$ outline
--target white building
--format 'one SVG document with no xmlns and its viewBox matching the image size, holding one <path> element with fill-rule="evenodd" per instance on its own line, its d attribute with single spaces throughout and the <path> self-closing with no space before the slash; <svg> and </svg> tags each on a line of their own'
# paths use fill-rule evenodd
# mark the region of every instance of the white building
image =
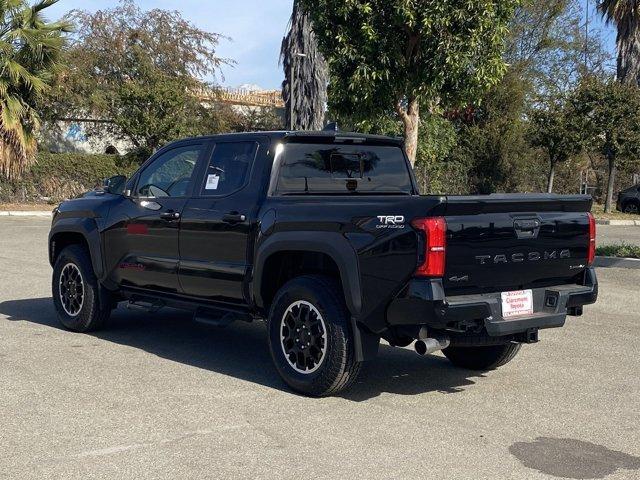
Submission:
<svg viewBox="0 0 640 480">
<path fill-rule="evenodd" d="M 106 127 L 104 134 L 87 135 L 87 130 L 90 125 L 92 131 L 100 130 L 100 125 L 108 123 L 108 120 L 83 118 L 72 118 L 57 122 L 56 128 L 43 128 L 41 142 L 44 147 L 50 151 L 60 153 L 76 152 L 100 154 L 105 153 L 126 154 L 134 147 L 131 143 L 117 138 L 107 132 Z M 284 103 L 280 90 L 265 90 L 255 85 L 243 85 L 237 88 L 226 88 L 202 92 L 198 94 L 203 103 L 214 102 L 221 102 L 231 105 L 236 109 L 243 111 L 255 108 L 271 108 L 284 109 Z"/>
</svg>

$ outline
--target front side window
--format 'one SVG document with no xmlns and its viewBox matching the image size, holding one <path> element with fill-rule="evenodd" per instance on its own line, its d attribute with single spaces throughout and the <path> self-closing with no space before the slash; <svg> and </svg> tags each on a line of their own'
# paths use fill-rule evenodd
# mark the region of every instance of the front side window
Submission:
<svg viewBox="0 0 640 480">
<path fill-rule="evenodd" d="M 201 188 L 201 195 L 206 196 L 218 196 L 227 195 L 234 192 L 244 186 L 250 172 L 257 150 L 257 142 L 231 142 L 229 143 L 217 143 L 206 171 L 205 176 L 204 183 Z"/>
<path fill-rule="evenodd" d="M 183 197 L 187 195 L 187 190 L 192 177 L 199 157 L 203 149 L 203 145 L 191 145 L 174 149 L 166 152 L 157 158 L 141 173 L 136 193 L 137 196 L 154 198 L 167 197 Z"/>
</svg>

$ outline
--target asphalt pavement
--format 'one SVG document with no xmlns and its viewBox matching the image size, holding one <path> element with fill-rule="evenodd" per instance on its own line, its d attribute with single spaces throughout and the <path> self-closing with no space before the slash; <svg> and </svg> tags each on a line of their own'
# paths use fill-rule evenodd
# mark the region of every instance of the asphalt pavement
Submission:
<svg viewBox="0 0 640 480">
<path fill-rule="evenodd" d="M 0 479 L 220 479 L 233 478 L 390 479 L 541 479 L 576 478 L 639 479 L 640 471 L 640 270 L 599 269 L 600 299 L 579 318 L 569 318 L 564 329 L 543 331 L 539 345 L 526 345 L 516 359 L 499 370 L 482 374 L 452 367 L 440 354 L 423 358 L 408 350 L 382 346 L 379 357 L 365 367 L 363 374 L 353 389 L 336 398 L 308 399 L 291 393 L 277 375 L 269 359 L 264 324 L 235 324 L 223 330 L 192 323 L 188 315 L 170 309 L 153 314 L 117 309 L 107 329 L 91 335 L 74 334 L 58 327 L 50 296 L 50 269 L 46 257 L 47 219 L 0 217 Z M 617 236 L 617 227 L 599 227 L 601 239 Z"/>
<path fill-rule="evenodd" d="M 640 245 L 640 226 L 625 226 L 603 225 L 597 225 L 596 229 L 597 233 L 597 241 L 598 245 L 611 244 L 618 244 L 623 243 Z"/>
</svg>

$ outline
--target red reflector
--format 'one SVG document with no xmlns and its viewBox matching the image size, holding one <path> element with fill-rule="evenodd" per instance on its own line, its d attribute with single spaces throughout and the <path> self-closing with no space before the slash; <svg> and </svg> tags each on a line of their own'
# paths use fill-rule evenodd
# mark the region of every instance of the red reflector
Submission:
<svg viewBox="0 0 640 480">
<path fill-rule="evenodd" d="M 596 224 L 595 219 L 592 213 L 588 213 L 589 225 L 589 241 L 587 261 L 588 265 L 592 265 L 595 259 L 596 247 Z"/>
<path fill-rule="evenodd" d="M 447 226 L 445 218 L 441 217 L 434 217 L 432 218 L 422 218 L 413 220 L 412 225 L 417 230 L 423 232 L 425 245 L 424 260 L 422 264 L 418 266 L 415 275 L 419 276 L 436 277 L 440 277 L 444 276 L 445 270 L 446 244 L 446 236 Z"/>
<path fill-rule="evenodd" d="M 149 234 L 147 225 L 143 224 L 139 224 L 131 223 L 127 225 L 127 233 L 130 235 L 145 235 Z"/>
</svg>

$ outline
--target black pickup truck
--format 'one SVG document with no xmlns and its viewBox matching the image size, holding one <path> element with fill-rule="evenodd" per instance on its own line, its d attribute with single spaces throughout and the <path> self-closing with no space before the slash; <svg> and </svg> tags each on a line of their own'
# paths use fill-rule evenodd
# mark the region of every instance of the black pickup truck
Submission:
<svg viewBox="0 0 640 480">
<path fill-rule="evenodd" d="M 115 177 L 106 182 L 104 189 L 63 203 L 55 210 L 49 240 L 49 254 L 53 272 L 53 300 L 62 325 L 81 333 L 101 327 L 119 302 L 153 311 L 164 306 L 193 311 L 195 320 L 222 327 L 236 320 L 266 319 L 268 326 L 268 341 L 275 366 L 286 383 L 296 391 L 315 396 L 335 394 L 353 383 L 363 362 L 376 356 L 381 337 L 395 347 L 413 344 L 422 356 L 440 350 L 454 364 L 466 369 L 490 370 L 511 361 L 523 343 L 537 343 L 539 329 L 562 327 L 567 316 L 581 316 L 584 305 L 597 301 L 597 282 L 594 270 L 595 226 L 589 196 L 527 195 L 454 196 L 420 195 L 400 139 L 326 131 L 321 132 L 275 132 L 204 137 L 176 142 L 155 153 L 131 178 Z"/>
</svg>

